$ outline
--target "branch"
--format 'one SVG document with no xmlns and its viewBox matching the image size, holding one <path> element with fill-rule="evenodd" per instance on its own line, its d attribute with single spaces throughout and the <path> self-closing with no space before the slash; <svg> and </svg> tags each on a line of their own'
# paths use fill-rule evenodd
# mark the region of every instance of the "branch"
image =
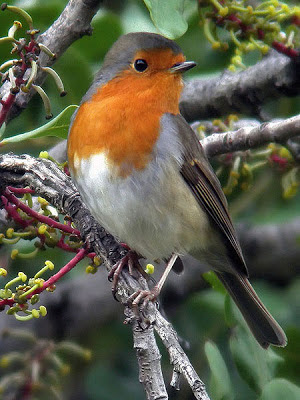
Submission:
<svg viewBox="0 0 300 400">
<path fill-rule="evenodd" d="M 132 312 L 129 308 L 124 312 L 132 319 L 133 329 L 134 347 L 136 350 L 139 368 L 139 380 L 145 388 L 147 397 L 147 400 L 153 399 L 168 400 L 168 395 L 165 387 L 160 363 L 161 355 L 157 346 L 155 338 L 153 325 L 151 325 L 146 329 L 142 329 L 139 325 L 136 319 L 132 316 Z"/>
<path fill-rule="evenodd" d="M 238 73 L 233 73 L 226 71 L 216 78 L 204 79 L 195 79 L 187 82 L 181 97 L 180 108 L 182 115 L 189 121 L 193 121 L 197 119 L 203 119 L 214 118 L 234 113 L 242 113 L 248 115 L 258 115 L 261 105 L 270 100 L 278 99 L 283 96 L 292 96 L 299 95 L 300 91 L 300 59 L 292 59 L 273 51 L 261 61 L 245 70 Z"/>
<path fill-rule="evenodd" d="M 300 114 L 291 118 L 277 122 L 271 122 L 262 124 L 258 126 L 243 127 L 236 131 L 217 134 L 213 134 L 202 140 L 202 144 L 208 157 L 212 157 L 221 154 L 255 148 L 271 142 L 282 143 L 293 137 L 300 135 Z"/>
<path fill-rule="evenodd" d="M 175 388 L 179 389 L 179 383 L 180 373 L 184 376 L 192 390 L 194 395 L 196 399 L 201 400 L 209 400 L 205 387 L 203 383 L 199 378 L 191 364 L 188 358 L 184 352 L 178 341 L 177 335 L 170 323 L 163 318 L 161 314 L 157 314 L 156 319 L 155 325 L 155 329 L 159 335 L 162 341 L 169 353 L 171 363 L 173 366 L 173 377 L 171 383 Z"/>
<path fill-rule="evenodd" d="M 43 67 L 51 65 L 62 55 L 73 42 L 85 35 L 92 35 L 92 28 L 90 24 L 92 19 L 96 13 L 100 6 L 101 0 L 70 0 L 57 20 L 42 34 L 38 38 L 38 42 L 43 44 L 49 48 L 56 56 L 55 60 L 52 59 L 44 53 L 42 51 L 38 58 L 39 65 Z M 21 92 L 17 94 L 16 99 L 9 113 L 8 120 L 12 119 L 19 115 L 27 106 L 33 95 L 36 93 L 32 88 L 29 93 L 25 93 Z M 34 83 L 37 85 L 41 85 L 44 81 L 47 75 L 39 67 L 37 76 Z M 6 82 L 0 89 L 0 98 L 7 96 L 10 92 L 10 82 Z"/>
<path fill-rule="evenodd" d="M 126 250 L 108 233 L 98 225 L 84 205 L 71 179 L 66 175 L 52 161 L 41 159 L 35 159 L 27 155 L 19 156 L 8 154 L 0 156 L 0 193 L 4 191 L 7 186 L 23 187 L 28 186 L 38 195 L 42 196 L 58 209 L 60 213 L 69 215 L 80 232 L 83 239 L 88 242 L 92 250 L 96 252 L 104 262 L 109 272 L 114 264 L 126 254 Z M 143 351 L 137 351 L 140 368 L 140 377 L 143 372 L 145 361 L 155 375 L 150 381 L 146 379 L 142 380 L 148 399 L 154 400 L 160 398 L 166 398 L 163 378 L 157 365 L 159 351 L 153 337 L 153 328 L 140 330 L 136 329 L 135 323 L 131 317 L 128 322 L 133 323 L 135 347 L 141 350 L 141 342 Z M 137 280 L 124 271 L 120 275 L 117 294 L 122 304 L 126 305 L 130 295 L 138 290 L 148 289 L 147 283 L 141 275 Z M 183 351 L 178 358 L 178 363 L 184 367 L 183 373 L 189 378 L 189 382 L 201 382 L 201 397 L 197 393 L 197 399 L 208 399 L 204 386 L 197 375 L 193 372 L 193 379 L 184 372 L 194 370 Z M 147 309 L 147 317 L 156 327 L 156 321 L 159 313 L 154 304 L 150 303 Z M 154 354 L 155 360 L 150 356 Z M 181 347 L 178 342 L 177 348 Z"/>
</svg>

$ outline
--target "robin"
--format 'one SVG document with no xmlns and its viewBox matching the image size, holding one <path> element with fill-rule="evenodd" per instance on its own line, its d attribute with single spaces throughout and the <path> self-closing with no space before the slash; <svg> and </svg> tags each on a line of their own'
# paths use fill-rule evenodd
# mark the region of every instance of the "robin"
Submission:
<svg viewBox="0 0 300 400">
<path fill-rule="evenodd" d="M 228 211 L 227 203 L 219 182 L 211 167 L 195 134 L 179 111 L 179 99 L 183 87 L 182 73 L 194 67 L 195 63 L 186 60 L 179 46 L 174 42 L 160 35 L 142 32 L 121 36 L 108 52 L 102 66 L 84 97 L 71 123 L 68 141 L 68 156 L 70 172 L 87 207 L 103 227 L 137 253 L 150 260 L 161 259 L 169 260 L 161 279 L 151 292 L 134 294 L 132 298 L 136 306 L 142 298 L 155 299 L 178 255 L 190 254 L 195 258 L 208 263 L 215 272 L 239 308 L 254 336 L 261 346 L 266 348 L 271 344 L 278 346 L 286 346 L 286 335 L 262 303 L 247 279 L 248 272 L 239 242 Z M 119 272 L 127 262 L 128 258 L 113 269 Z"/>
</svg>

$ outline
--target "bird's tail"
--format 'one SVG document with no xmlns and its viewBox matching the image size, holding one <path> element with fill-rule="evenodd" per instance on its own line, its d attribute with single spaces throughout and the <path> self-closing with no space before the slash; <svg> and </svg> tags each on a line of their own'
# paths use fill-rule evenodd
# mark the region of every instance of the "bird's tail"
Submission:
<svg viewBox="0 0 300 400">
<path fill-rule="evenodd" d="M 237 276 L 230 273 L 224 272 L 221 273 L 215 272 L 233 299 L 240 310 L 254 336 L 260 345 L 264 348 L 268 348 L 270 344 L 283 347 L 288 343 L 284 332 L 262 303 L 251 285 L 247 279 L 241 276 Z"/>
</svg>

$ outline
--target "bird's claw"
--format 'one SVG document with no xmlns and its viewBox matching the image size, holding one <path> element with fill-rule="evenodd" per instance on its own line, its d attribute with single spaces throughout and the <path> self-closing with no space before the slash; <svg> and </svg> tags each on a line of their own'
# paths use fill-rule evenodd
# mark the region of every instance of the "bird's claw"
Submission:
<svg viewBox="0 0 300 400">
<path fill-rule="evenodd" d="M 131 250 L 129 250 L 127 254 L 119 261 L 114 265 L 108 275 L 108 280 L 113 283 L 112 284 L 112 293 L 115 299 L 118 301 L 117 296 L 116 298 L 117 290 L 117 286 L 120 275 L 122 271 L 125 266 L 128 266 L 129 275 L 134 276 L 135 269 L 136 270 L 137 270 L 144 276 L 145 276 L 145 272 L 142 268 L 139 263 L 139 258 L 140 258 L 138 254 Z"/>
<path fill-rule="evenodd" d="M 149 302 L 154 302 L 158 299 L 159 291 L 156 285 L 153 289 L 149 290 L 139 290 L 132 294 L 129 298 L 127 302 L 127 304 L 131 306 L 134 313 L 138 322 L 139 326 L 143 329 L 142 324 L 140 323 L 145 322 L 147 327 L 151 324 L 149 320 L 145 314 L 146 309 Z M 141 317 L 142 314 L 143 320 Z"/>
</svg>

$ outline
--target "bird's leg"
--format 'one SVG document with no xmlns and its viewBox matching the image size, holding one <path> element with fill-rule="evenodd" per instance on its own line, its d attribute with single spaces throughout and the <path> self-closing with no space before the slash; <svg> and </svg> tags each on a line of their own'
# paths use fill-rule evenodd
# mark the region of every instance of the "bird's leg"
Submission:
<svg viewBox="0 0 300 400">
<path fill-rule="evenodd" d="M 159 295 L 162 288 L 178 256 L 178 254 L 173 253 L 166 266 L 165 270 L 157 284 L 150 290 L 140 290 L 134 293 L 129 297 L 128 302 L 132 304 L 135 314 L 138 315 L 138 306 L 143 299 L 142 307 L 140 308 L 145 309 L 149 301 L 155 301 Z"/>
<path fill-rule="evenodd" d="M 121 245 L 128 249 L 128 253 L 119 261 L 114 265 L 108 275 L 108 280 L 112 282 L 112 292 L 115 299 L 117 300 L 116 296 L 118 280 L 122 271 L 125 266 L 128 266 L 129 274 L 134 277 L 134 271 L 136 270 L 146 279 L 148 279 L 148 274 L 144 271 L 139 262 L 139 258 L 143 258 L 131 249 L 126 245 Z"/>
</svg>

